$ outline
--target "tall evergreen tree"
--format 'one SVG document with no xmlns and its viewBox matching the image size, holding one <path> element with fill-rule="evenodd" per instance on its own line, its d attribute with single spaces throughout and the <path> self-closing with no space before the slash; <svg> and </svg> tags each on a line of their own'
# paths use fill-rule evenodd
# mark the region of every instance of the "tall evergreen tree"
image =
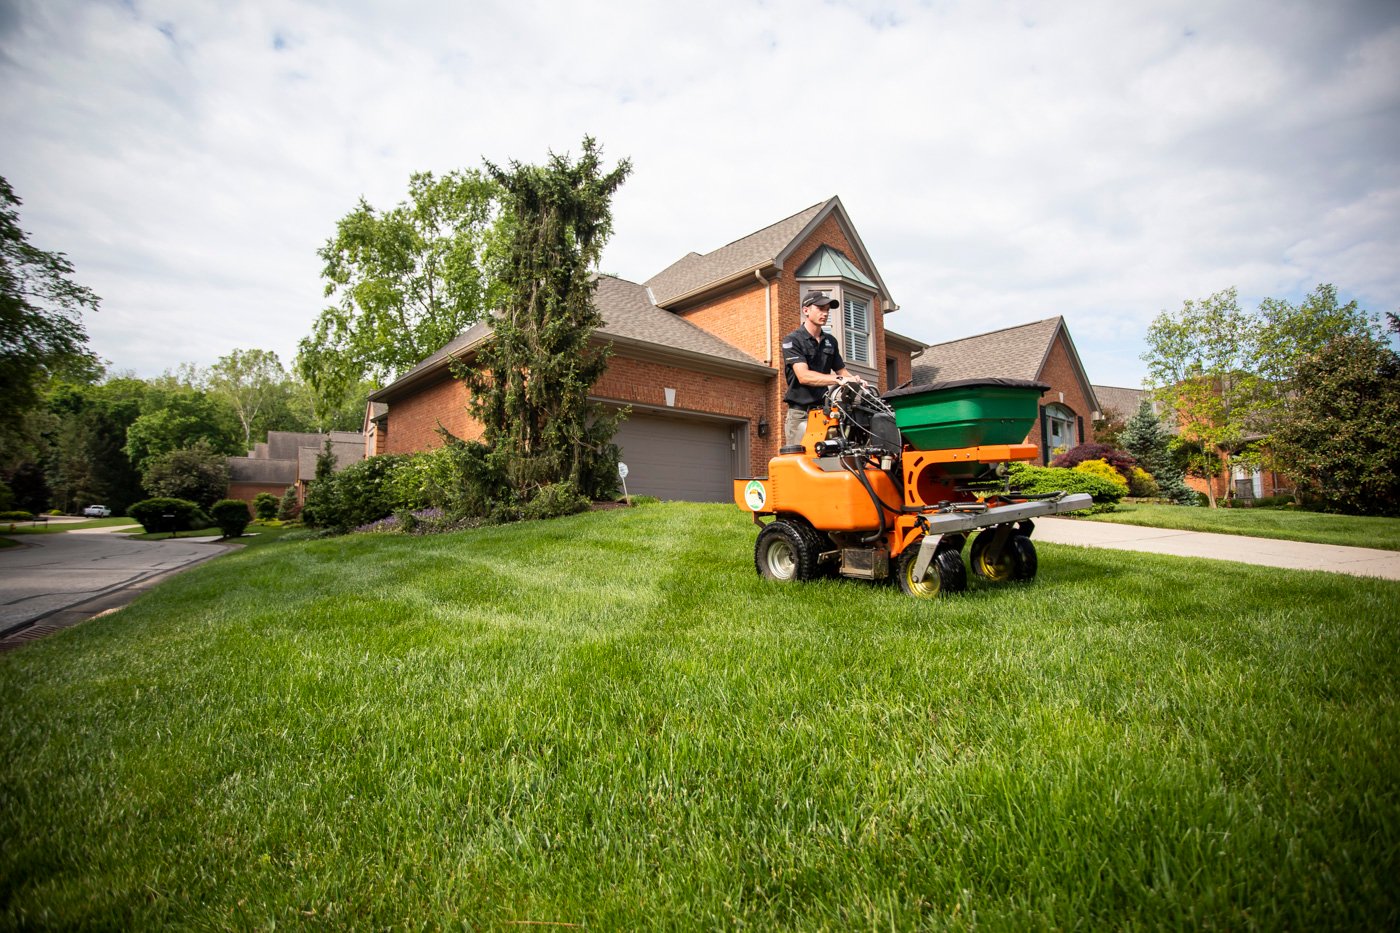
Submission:
<svg viewBox="0 0 1400 933">
<path fill-rule="evenodd" d="M 551 153 L 543 167 L 511 162 L 507 171 L 487 162 L 487 172 L 505 194 L 494 255 L 495 277 L 503 298 L 492 322 L 494 338 L 479 352 L 475 365 L 461 372 L 471 392 L 471 411 L 485 427 L 484 440 L 520 502 L 529 501 L 544 486 L 567 481 L 583 495 L 596 496 L 612 490 L 617 448 L 610 443 L 619 417 L 588 401 L 590 389 L 606 368 L 607 350 L 590 343 L 590 336 L 603 320 L 594 303 L 596 267 L 612 226 L 610 199 L 632 169 L 625 158 L 610 172 L 603 172 L 601 151 L 592 137 L 585 137 L 579 160 Z"/>
<path fill-rule="evenodd" d="M 1118 436 L 1119 444 L 1136 459 L 1139 467 L 1152 475 L 1157 483 L 1162 495 L 1181 503 L 1194 501 L 1195 495 L 1184 483 L 1182 472 L 1176 465 L 1170 452 L 1170 435 L 1153 412 L 1150 402 L 1143 401 L 1137 413 L 1131 418 Z"/>
</svg>

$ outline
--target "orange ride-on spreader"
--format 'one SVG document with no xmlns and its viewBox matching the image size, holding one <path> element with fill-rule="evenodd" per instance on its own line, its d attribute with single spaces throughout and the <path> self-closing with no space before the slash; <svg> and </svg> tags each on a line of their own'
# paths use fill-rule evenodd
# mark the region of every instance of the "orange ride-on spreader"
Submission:
<svg viewBox="0 0 1400 933">
<path fill-rule="evenodd" d="M 739 507 L 752 513 L 760 528 L 754 552 L 757 572 L 779 582 L 808 580 L 834 572 L 849 577 L 879 580 L 894 576 L 904 594 L 924 598 L 965 589 L 968 582 L 961 552 L 974 531 L 967 558 L 975 574 L 992 581 L 1032 579 L 1037 571 L 1036 551 L 1030 540 L 1034 518 L 1090 508 L 1093 500 L 1086 494 L 1021 497 L 1009 491 L 976 495 L 1006 473 L 1005 464 L 1035 459 L 1039 448 L 1021 442 L 1036 420 L 1039 397 L 1048 386 L 1019 380 L 980 379 L 895 390 L 882 397 L 864 383 L 848 382 L 831 387 L 821 409 L 811 411 L 802 444 L 784 448 L 769 463 L 769 476 L 734 480 L 734 500 Z"/>
</svg>

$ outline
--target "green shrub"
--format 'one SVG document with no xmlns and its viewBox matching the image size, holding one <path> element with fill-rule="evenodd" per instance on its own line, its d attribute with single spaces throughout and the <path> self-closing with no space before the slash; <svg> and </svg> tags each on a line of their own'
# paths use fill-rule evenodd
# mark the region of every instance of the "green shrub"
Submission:
<svg viewBox="0 0 1400 933">
<path fill-rule="evenodd" d="M 1151 474 L 1139 467 L 1132 467 L 1128 475 L 1129 495 L 1138 498 L 1156 498 L 1162 493 L 1158 484 Z"/>
<path fill-rule="evenodd" d="M 590 503 L 571 482 L 565 481 L 544 486 L 538 492 L 522 509 L 523 517 L 528 520 L 545 519 L 580 513 L 589 509 Z"/>
<path fill-rule="evenodd" d="M 241 536 L 251 520 L 248 503 L 237 499 L 224 499 L 214 503 L 210 510 L 211 517 L 225 538 L 235 538 Z"/>
<path fill-rule="evenodd" d="M 35 520 L 35 515 L 27 511 L 17 510 L 0 512 L 0 521 L 11 522 L 31 522 Z"/>
<path fill-rule="evenodd" d="M 188 500 L 169 498 L 151 498 L 135 504 L 128 510 L 128 516 L 140 523 L 147 533 L 186 531 L 209 526 L 209 518 L 195 503 Z"/>
<path fill-rule="evenodd" d="M 1037 467 L 1024 464 L 1012 464 L 1007 474 L 1011 488 L 1027 495 L 1046 495 L 1058 492 L 1073 493 L 1086 493 L 1091 495 L 1095 504 L 1091 509 L 1085 511 L 1092 513 L 1112 511 L 1126 492 L 1126 487 L 1085 471 L 1054 467 Z"/>
<path fill-rule="evenodd" d="M 397 485 L 393 480 L 395 472 L 408 457 L 390 454 L 375 456 L 352 464 L 345 469 L 316 480 L 309 491 L 302 513 L 303 520 L 309 525 L 341 531 L 346 531 L 388 516 L 406 506 L 396 498 Z"/>
<path fill-rule="evenodd" d="M 1120 471 L 1103 459 L 1082 461 L 1071 468 L 1076 471 L 1096 476 L 1121 487 L 1124 495 L 1128 494 L 1130 487 L 1130 483 Z"/>
<path fill-rule="evenodd" d="M 255 495 L 252 505 L 255 518 L 260 521 L 268 521 L 276 519 L 279 506 L 279 499 L 271 493 L 263 492 Z"/>
<path fill-rule="evenodd" d="M 291 521 L 300 518 L 301 512 L 301 506 L 298 501 L 297 492 L 295 486 L 288 486 L 279 503 L 276 517 L 282 521 Z"/>
</svg>

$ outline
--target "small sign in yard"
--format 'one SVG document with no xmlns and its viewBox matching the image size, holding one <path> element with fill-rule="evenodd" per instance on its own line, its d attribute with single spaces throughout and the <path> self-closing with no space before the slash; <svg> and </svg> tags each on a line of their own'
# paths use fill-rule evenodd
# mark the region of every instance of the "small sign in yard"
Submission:
<svg viewBox="0 0 1400 933">
<path fill-rule="evenodd" d="M 619 462 L 618 467 L 619 476 L 622 482 L 624 494 L 624 498 L 630 505 L 630 498 L 628 495 L 625 481 L 628 475 L 628 466 L 623 462 Z"/>
</svg>

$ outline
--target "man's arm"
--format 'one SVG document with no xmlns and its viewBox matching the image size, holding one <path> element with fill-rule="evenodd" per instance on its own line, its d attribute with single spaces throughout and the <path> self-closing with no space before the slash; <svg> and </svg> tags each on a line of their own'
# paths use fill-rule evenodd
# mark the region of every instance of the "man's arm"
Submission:
<svg viewBox="0 0 1400 933">
<path fill-rule="evenodd" d="M 792 367 L 794 375 L 800 384 L 812 386 L 830 386 L 851 379 L 864 382 L 859 377 L 852 374 L 844 367 L 835 373 L 829 374 L 815 372 L 804 362 L 793 362 Z"/>
</svg>

